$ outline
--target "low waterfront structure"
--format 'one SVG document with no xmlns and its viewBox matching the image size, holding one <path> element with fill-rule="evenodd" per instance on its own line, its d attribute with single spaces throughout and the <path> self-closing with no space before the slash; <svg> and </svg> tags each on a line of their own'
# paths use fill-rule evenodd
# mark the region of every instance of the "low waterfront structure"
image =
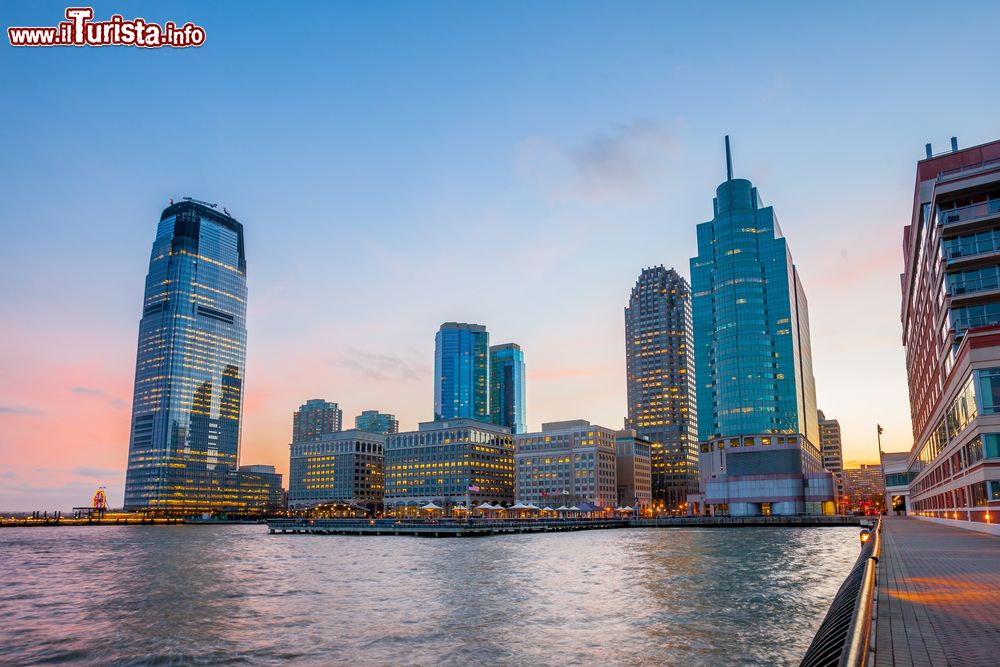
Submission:
<svg viewBox="0 0 1000 667">
<path fill-rule="evenodd" d="M 364 508 L 370 512 L 378 511 L 382 506 L 385 482 L 384 455 L 385 435 L 354 429 L 324 434 L 317 439 L 304 442 L 293 442 L 290 446 L 289 510 L 309 509 L 320 505 L 339 503 Z"/>
<path fill-rule="evenodd" d="M 882 453 L 882 465 L 885 506 L 888 512 L 901 515 L 910 513 L 909 492 L 909 484 L 914 476 L 908 471 L 909 452 Z"/>
<path fill-rule="evenodd" d="M 617 432 L 615 436 L 616 448 L 616 469 L 619 507 L 632 507 L 635 511 L 635 516 L 639 516 L 652 505 L 651 476 L 651 454 L 652 442 L 646 438 L 640 437 L 635 429 L 625 429 Z"/>
<path fill-rule="evenodd" d="M 617 471 L 615 459 L 616 431 L 583 420 L 543 423 L 542 431 L 523 434 L 515 437 L 518 500 L 540 506 L 546 505 L 573 506 L 583 503 L 613 509 L 618 503 Z"/>
<path fill-rule="evenodd" d="M 418 430 L 387 435 L 385 442 L 385 510 L 398 514 L 421 514 L 422 508 L 431 505 L 439 509 L 429 511 L 447 514 L 462 510 L 469 511 L 483 503 L 508 505 L 514 502 L 514 444 L 510 429 L 474 419 L 453 419 L 421 423 Z"/>
<path fill-rule="evenodd" d="M 263 514 L 276 514 L 285 510 L 285 495 L 282 483 L 282 475 L 278 473 L 273 465 L 257 465 L 241 465 L 236 473 L 240 508 L 239 513 L 258 515 Z"/>
</svg>

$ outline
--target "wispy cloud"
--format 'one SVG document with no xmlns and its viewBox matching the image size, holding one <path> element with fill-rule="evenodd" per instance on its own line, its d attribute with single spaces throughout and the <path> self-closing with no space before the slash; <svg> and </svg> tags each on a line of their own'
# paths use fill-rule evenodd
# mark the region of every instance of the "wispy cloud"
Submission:
<svg viewBox="0 0 1000 667">
<path fill-rule="evenodd" d="M 349 347 L 345 356 L 333 362 L 335 366 L 349 370 L 366 379 L 377 380 L 418 380 L 426 375 L 426 370 L 423 366 L 392 355 L 373 353 Z"/>
<path fill-rule="evenodd" d="M 0 414 L 40 415 L 42 411 L 33 407 L 21 406 L 0 405 Z"/>
<path fill-rule="evenodd" d="M 664 171 L 678 159 L 680 145 L 673 132 L 657 122 L 646 120 L 637 120 L 608 132 L 597 133 L 577 146 L 564 146 L 551 139 L 543 137 L 532 137 L 525 140 L 518 146 L 516 158 L 518 172 L 523 177 L 536 182 L 547 194 L 557 199 L 573 199 L 592 203 L 646 196 L 652 183 L 663 182 Z"/>
<path fill-rule="evenodd" d="M 78 386 L 72 388 L 71 392 L 78 395 L 87 395 L 100 396 L 104 395 L 104 391 L 102 389 L 89 387 Z"/>
</svg>

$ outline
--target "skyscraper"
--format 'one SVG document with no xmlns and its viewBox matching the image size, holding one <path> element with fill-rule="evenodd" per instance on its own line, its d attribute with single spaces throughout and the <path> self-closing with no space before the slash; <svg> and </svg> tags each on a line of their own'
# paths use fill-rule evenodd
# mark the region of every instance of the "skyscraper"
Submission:
<svg viewBox="0 0 1000 667">
<path fill-rule="evenodd" d="M 517 344 L 508 343 L 490 346 L 490 413 L 493 423 L 510 428 L 513 434 L 525 433 L 527 429 L 525 415 L 525 366 L 523 352 Z"/>
<path fill-rule="evenodd" d="M 486 328 L 482 325 L 452 322 L 446 322 L 440 327 L 435 340 L 435 371 L 434 412 L 436 421 L 463 418 L 468 418 L 489 422 L 489 337 Z"/>
<path fill-rule="evenodd" d="M 360 415 L 355 418 L 355 428 L 361 430 L 372 433 L 389 434 L 399 432 L 399 422 L 393 414 L 382 413 L 377 410 L 366 410 Z"/>
<path fill-rule="evenodd" d="M 625 309 L 625 332 L 628 406 L 627 427 L 636 430 L 639 436 L 651 442 L 652 497 L 655 508 L 677 511 L 689 494 L 698 492 L 697 411 L 695 406 L 696 380 L 694 369 L 691 297 L 688 283 L 674 270 L 658 266 L 643 270 L 632 290 L 628 305 Z"/>
<path fill-rule="evenodd" d="M 824 468 L 832 472 L 839 472 L 843 470 L 843 460 L 841 428 L 838 419 L 827 419 L 822 411 L 818 411 L 819 444 Z"/>
<path fill-rule="evenodd" d="M 246 267 L 242 224 L 212 205 L 190 199 L 168 206 L 161 214 L 151 254 L 140 323 L 124 508 L 181 513 L 224 509 L 233 505 L 239 452 L 246 336 Z"/>
<path fill-rule="evenodd" d="M 313 441 L 326 434 L 342 431 L 342 412 L 337 403 L 326 401 L 322 399 L 309 399 L 293 415 L 293 433 L 292 442 L 297 443 Z"/>
<path fill-rule="evenodd" d="M 771 207 L 764 207 L 751 181 L 733 178 L 728 136 L 726 140 L 727 180 L 716 189 L 713 219 L 697 226 L 698 256 L 691 260 L 700 465 L 705 504 L 714 512 L 742 515 L 834 512 L 833 481 L 823 469 L 819 449 L 815 387 L 812 369 L 807 301 L 797 270 Z"/>
<path fill-rule="evenodd" d="M 919 515 L 959 522 L 958 526 L 981 528 L 992 520 L 990 503 L 1000 498 L 1000 268 L 1000 140 L 960 150 L 953 138 L 951 151 L 934 156 L 928 144 L 926 159 L 917 162 L 911 222 L 903 232 L 902 320 L 914 444 L 905 474 L 914 477 L 909 484 L 910 508 Z M 894 480 L 896 487 L 906 480 Z"/>
</svg>

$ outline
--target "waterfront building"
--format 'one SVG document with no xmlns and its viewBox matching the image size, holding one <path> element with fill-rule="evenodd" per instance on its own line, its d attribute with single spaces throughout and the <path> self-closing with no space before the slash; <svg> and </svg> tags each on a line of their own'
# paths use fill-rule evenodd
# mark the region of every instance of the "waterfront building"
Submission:
<svg viewBox="0 0 1000 667">
<path fill-rule="evenodd" d="M 417 430 L 387 435 L 385 447 L 385 508 L 398 514 L 418 513 L 425 504 L 432 503 L 447 513 L 460 506 L 470 510 L 484 502 L 510 504 L 514 501 L 514 444 L 510 429 L 474 419 L 454 419 L 420 423 Z"/>
<path fill-rule="evenodd" d="M 904 270 L 902 277 L 902 331 L 906 357 L 913 441 L 907 472 L 914 477 L 909 485 L 910 509 L 918 515 L 950 520 L 967 527 L 983 528 L 1000 506 L 1000 140 L 959 151 L 954 138 L 951 151 L 935 156 L 927 145 L 927 157 L 917 163 L 912 217 L 903 234 Z"/>
<path fill-rule="evenodd" d="M 519 345 L 512 343 L 490 346 L 490 413 L 493 423 L 509 428 L 514 435 L 527 432 L 525 413 L 525 365 L 523 353 Z"/>
<path fill-rule="evenodd" d="M 820 451 L 807 304 L 800 278 L 772 207 L 764 207 L 751 181 L 733 178 L 731 155 L 726 137 L 727 180 L 716 189 L 713 219 L 697 226 L 698 256 L 691 260 L 693 318 L 701 482 L 705 505 L 710 512 L 742 516 L 766 514 L 833 513 L 835 509 L 832 475 L 823 469 Z"/>
<path fill-rule="evenodd" d="M 844 494 L 843 485 L 843 461 L 841 428 L 838 419 L 827 419 L 822 410 L 818 410 L 819 443 L 823 468 L 832 473 L 834 484 L 835 496 L 837 503 L 838 511 L 846 511 L 841 500 Z"/>
<path fill-rule="evenodd" d="M 844 481 L 844 497 L 848 512 L 860 512 L 866 514 L 880 514 L 884 506 L 884 488 L 883 467 L 878 464 L 863 464 L 856 468 L 847 468 L 843 469 Z"/>
<path fill-rule="evenodd" d="M 466 418 L 489 421 L 489 334 L 484 326 L 475 324 L 447 322 L 442 324 L 435 337 L 435 371 L 434 412 L 436 421 Z"/>
<path fill-rule="evenodd" d="M 687 281 L 673 269 L 658 266 L 643 270 L 633 288 L 625 312 L 625 333 L 628 413 L 625 424 L 651 443 L 652 495 L 654 504 L 659 510 L 676 511 L 686 503 L 688 495 L 698 492 L 699 482 L 698 440 L 691 293 Z"/>
<path fill-rule="evenodd" d="M 614 508 L 618 502 L 617 468 L 615 459 L 616 445 L 616 431 L 592 424 L 585 420 L 542 423 L 542 431 L 515 435 L 515 457 L 517 489 L 517 500 L 541 506 L 574 506 L 584 502 L 597 506 Z"/>
<path fill-rule="evenodd" d="M 342 430 L 342 412 L 337 403 L 329 402 L 322 399 L 312 399 L 307 401 L 293 414 L 293 434 L 292 441 L 296 443 L 316 440 L 327 434 L 338 432 Z"/>
<path fill-rule="evenodd" d="M 374 433 L 380 433 L 384 434 L 395 433 L 399 432 L 399 423 L 394 415 L 380 412 L 376 410 L 366 410 L 360 415 L 355 418 L 355 428 Z"/>
<path fill-rule="evenodd" d="M 140 321 L 124 504 L 125 509 L 177 515 L 239 510 L 239 495 L 235 480 L 239 457 L 246 341 L 246 264 L 242 223 L 208 203 L 187 200 L 168 206 L 161 215 L 152 247 Z"/>
<path fill-rule="evenodd" d="M 323 434 L 315 439 L 290 443 L 289 510 L 308 509 L 327 504 L 343 504 L 364 508 L 373 513 L 382 508 L 385 483 L 384 451 L 386 435 L 355 429 Z"/>
<path fill-rule="evenodd" d="M 252 515 L 273 514 L 283 512 L 286 508 L 285 494 L 282 484 L 282 475 L 276 472 L 274 465 L 243 465 L 238 468 L 236 477 L 241 501 L 240 513 Z"/>
<path fill-rule="evenodd" d="M 616 471 L 618 494 L 618 507 L 630 506 L 634 508 L 636 517 L 653 505 L 652 488 L 651 450 L 653 443 L 647 439 L 642 437 L 633 429 L 626 429 L 615 432 L 616 450 Z"/>
<path fill-rule="evenodd" d="M 881 454 L 882 464 L 884 495 L 884 503 L 888 512 L 901 515 L 910 514 L 909 485 L 914 476 L 909 472 L 909 451 L 886 453 Z"/>
</svg>

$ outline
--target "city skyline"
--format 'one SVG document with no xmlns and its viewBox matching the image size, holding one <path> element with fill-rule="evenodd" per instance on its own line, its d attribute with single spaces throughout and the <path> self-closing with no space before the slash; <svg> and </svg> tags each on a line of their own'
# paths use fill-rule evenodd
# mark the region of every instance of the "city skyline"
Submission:
<svg viewBox="0 0 1000 667">
<path fill-rule="evenodd" d="M 871 9 L 872 20 L 846 28 L 837 15 L 810 17 L 792 7 L 734 8 L 717 24 L 709 10 L 650 8 L 661 19 L 683 20 L 692 26 L 666 47 L 648 19 L 613 17 L 622 34 L 591 55 L 579 45 L 610 19 L 599 7 L 575 14 L 536 7 L 531 29 L 501 14 L 486 36 L 474 8 L 460 8 L 446 28 L 444 10 L 399 8 L 398 17 L 363 20 L 347 8 L 327 9 L 336 56 L 365 52 L 384 26 L 421 25 L 390 51 L 371 56 L 357 73 L 338 63 L 314 80 L 295 64 L 327 54 L 294 38 L 304 52 L 291 61 L 280 48 L 294 39 L 215 8 L 181 4 L 148 10 L 149 20 L 196 17 L 211 35 L 203 48 L 182 53 L 120 51 L 12 51 L 3 81 L 39 103 L 5 109 L 8 159 L 0 168 L 10 191 L 2 203 L 8 238 L 0 252 L 1 306 L 13 316 L 0 335 L 5 369 L 0 377 L 0 509 L 69 508 L 106 484 L 112 505 L 122 503 L 138 306 L 152 221 L 171 197 L 192 196 L 226 204 L 245 225 L 251 271 L 242 460 L 276 465 L 287 476 L 287 417 L 307 396 L 327 396 L 353 415 L 374 405 L 398 416 L 403 431 L 430 419 L 432 330 L 447 320 L 485 322 L 496 340 L 517 340 L 530 357 L 526 411 L 531 431 L 541 423 L 579 417 L 618 428 L 627 410 L 620 309 L 637 272 L 646 265 L 684 266 L 720 171 L 721 137 L 729 132 L 737 146 L 737 168 L 780 205 L 782 228 L 793 244 L 810 304 L 818 403 L 843 425 L 845 463 L 876 460 L 875 423 L 885 425 L 884 449 L 907 450 L 912 443 L 899 319 L 900 230 L 910 217 L 914 163 L 928 141 L 940 152 L 956 134 L 962 147 L 993 140 L 1000 133 L 989 111 L 999 93 L 983 89 L 982 103 L 958 116 L 936 104 L 902 108 L 902 100 L 938 75 L 953 74 L 959 87 L 989 79 L 986 26 L 996 7 L 968 5 L 954 10 L 953 19 L 970 25 L 970 65 L 957 74 L 937 61 L 918 71 L 883 52 L 909 54 L 924 20 L 883 7 Z M 221 106 L 210 113 L 150 101 L 187 87 L 216 91 Z M 737 54 L 760 76 L 730 83 L 739 107 L 720 105 L 712 87 Z M 4 7 L 10 25 L 46 23 L 62 6 Z M 107 138 L 79 154 L 64 147 L 70 126 Z M 240 59 L 256 74 L 213 79 L 222 64 Z M 717 57 L 694 38 L 708 29 L 727 45 Z M 752 43 L 746 26 L 769 24 L 774 45 Z M 401 123 L 376 110 L 414 103 L 411 118 Z M 476 254 L 476 248 L 499 249 L 497 229 L 519 238 L 510 250 Z M 454 277 L 478 272 L 506 276 L 497 285 Z M 501 64 L 496 55 L 513 36 L 524 46 Z M 456 53 L 468 53 L 469 69 L 441 70 Z M 464 90 L 442 106 L 428 91 Z M 58 68 L 67 85 L 47 87 L 45 75 Z M 266 39 L 277 47 L 255 56 L 253 41 Z M 801 57 L 789 63 L 781 52 L 797 42 Z M 156 161 L 142 157 L 142 141 L 155 145 Z M 198 144 L 202 160 L 191 161 L 189 144 Z M 112 10 L 98 2 L 94 13 L 105 18 Z M 351 250 L 330 262 L 331 248 Z"/>
</svg>

